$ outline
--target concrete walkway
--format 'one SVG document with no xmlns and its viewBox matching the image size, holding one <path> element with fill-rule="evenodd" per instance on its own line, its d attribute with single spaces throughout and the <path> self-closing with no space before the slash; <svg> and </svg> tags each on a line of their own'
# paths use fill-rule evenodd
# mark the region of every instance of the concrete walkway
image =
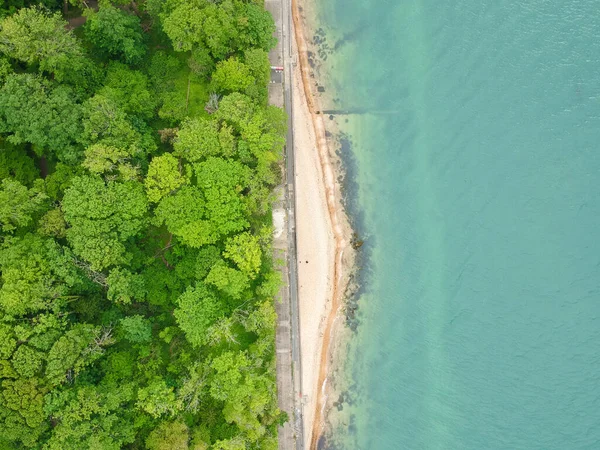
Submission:
<svg viewBox="0 0 600 450">
<path fill-rule="evenodd" d="M 288 115 L 288 134 L 286 139 L 284 176 L 282 185 L 277 188 L 277 201 L 273 207 L 273 222 L 275 226 L 274 245 L 274 259 L 284 262 L 280 269 L 283 282 L 276 307 L 278 319 L 276 334 L 278 402 L 280 409 L 288 414 L 289 420 L 285 425 L 279 428 L 279 450 L 304 450 L 304 441 L 301 396 L 302 391 L 298 292 L 296 259 L 294 164 L 294 147 L 293 143 L 290 66 L 291 56 L 291 5 L 289 0 L 265 0 L 265 6 L 275 19 L 277 44 L 269 55 L 271 66 L 285 67 L 284 74 L 272 70 L 269 88 L 269 101 L 272 105 L 284 108 Z"/>
</svg>

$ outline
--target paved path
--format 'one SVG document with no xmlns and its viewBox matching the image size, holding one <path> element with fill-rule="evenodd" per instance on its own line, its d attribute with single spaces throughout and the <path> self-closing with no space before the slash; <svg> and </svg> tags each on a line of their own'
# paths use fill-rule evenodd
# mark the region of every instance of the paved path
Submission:
<svg viewBox="0 0 600 450">
<path fill-rule="evenodd" d="M 272 105 L 285 108 L 288 116 L 288 133 L 286 138 L 285 159 L 285 167 L 283 185 L 278 188 L 278 199 L 273 209 L 273 220 L 277 227 L 274 239 L 274 257 L 285 262 L 281 269 L 283 282 L 279 297 L 281 301 L 276 304 L 278 320 L 276 335 L 278 400 L 280 409 L 288 413 L 289 421 L 279 429 L 279 450 L 304 450 L 304 435 L 301 397 L 302 393 L 299 310 L 298 297 L 295 219 L 294 151 L 292 109 L 292 40 L 291 0 L 265 0 L 265 7 L 273 16 L 276 26 L 277 46 L 268 54 L 272 66 L 284 66 L 283 74 L 272 71 L 271 82 L 269 86 L 269 100 Z"/>
</svg>

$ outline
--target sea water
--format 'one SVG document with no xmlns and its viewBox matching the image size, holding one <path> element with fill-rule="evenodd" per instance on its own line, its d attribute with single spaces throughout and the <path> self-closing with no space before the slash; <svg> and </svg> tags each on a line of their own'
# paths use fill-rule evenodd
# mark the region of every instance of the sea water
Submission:
<svg viewBox="0 0 600 450">
<path fill-rule="evenodd" d="M 364 287 L 357 312 L 360 323 L 346 356 L 347 391 L 332 413 L 335 422 L 326 449 L 448 449 L 452 450 L 515 449 L 539 450 L 600 449 L 600 2 L 591 0 L 321 0 L 316 23 L 325 29 L 324 88 L 340 99 L 330 108 L 357 113 L 334 118 L 351 138 L 358 233 L 365 238 Z"/>
</svg>

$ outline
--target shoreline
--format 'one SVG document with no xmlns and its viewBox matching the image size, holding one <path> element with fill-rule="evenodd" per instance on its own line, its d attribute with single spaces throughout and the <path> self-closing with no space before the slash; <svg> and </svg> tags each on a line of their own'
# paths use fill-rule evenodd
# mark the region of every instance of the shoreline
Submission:
<svg viewBox="0 0 600 450">
<path fill-rule="evenodd" d="M 351 247 L 352 229 L 344 208 L 340 182 L 342 169 L 340 157 L 331 149 L 323 114 L 319 111 L 318 100 L 311 89 L 312 69 L 308 59 L 309 48 L 306 41 L 305 26 L 297 0 L 292 0 L 292 15 L 294 27 L 294 50 L 299 62 L 293 73 L 294 121 L 294 135 L 296 144 L 297 192 L 298 264 L 301 342 L 303 372 L 305 448 L 316 449 L 324 430 L 328 394 L 331 384 L 327 382 L 331 367 L 331 359 L 337 345 L 336 339 L 344 322 L 339 320 L 348 284 L 354 269 L 355 250 Z M 308 265 L 308 254 L 318 256 L 318 264 Z M 311 146 L 312 152 L 300 151 Z M 310 284 L 305 286 L 304 279 Z"/>
</svg>

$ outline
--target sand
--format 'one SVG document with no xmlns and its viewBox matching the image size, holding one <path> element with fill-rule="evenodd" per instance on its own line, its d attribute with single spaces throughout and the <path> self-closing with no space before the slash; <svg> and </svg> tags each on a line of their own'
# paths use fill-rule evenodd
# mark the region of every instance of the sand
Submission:
<svg viewBox="0 0 600 450">
<path fill-rule="evenodd" d="M 298 268 L 298 292 L 300 316 L 300 341 L 301 345 L 304 428 L 306 448 L 309 448 L 317 396 L 317 387 L 324 326 L 331 309 L 331 300 L 333 289 L 333 273 L 335 250 L 335 244 L 331 222 L 328 212 L 322 171 L 315 142 L 315 135 L 306 105 L 304 101 L 301 88 L 298 84 L 299 78 L 295 76 L 296 82 L 294 89 L 294 131 L 296 175 L 296 217 Z"/>
<path fill-rule="evenodd" d="M 318 113 L 318 99 L 314 97 L 311 88 L 310 68 L 308 64 L 301 20 L 297 13 L 297 6 L 294 1 L 293 5 L 297 67 L 293 75 L 293 117 L 296 175 L 296 217 L 301 348 L 304 428 L 305 448 L 316 448 L 318 439 L 323 429 L 327 390 L 326 383 L 331 354 L 332 342 L 335 338 L 335 326 L 340 313 L 340 308 L 352 261 L 352 251 L 350 244 L 351 229 L 341 204 L 341 197 L 336 170 L 340 166 L 334 151 L 335 142 L 327 142 L 323 117 Z"/>
</svg>

